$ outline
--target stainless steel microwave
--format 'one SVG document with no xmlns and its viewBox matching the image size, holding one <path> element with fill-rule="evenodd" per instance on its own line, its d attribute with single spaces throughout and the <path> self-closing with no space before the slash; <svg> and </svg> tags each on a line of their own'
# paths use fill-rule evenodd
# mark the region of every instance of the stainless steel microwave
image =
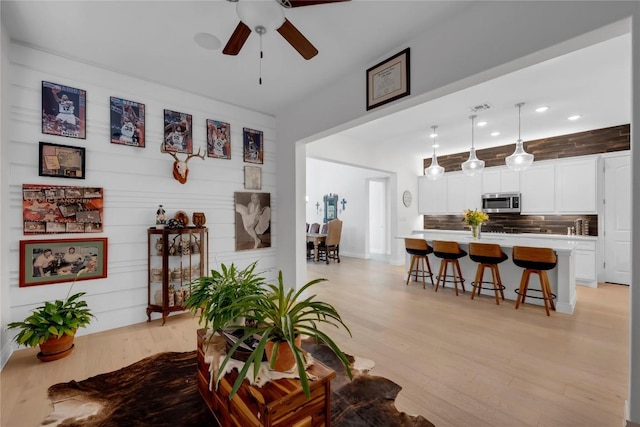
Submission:
<svg viewBox="0 0 640 427">
<path fill-rule="evenodd" d="M 520 193 L 487 193 L 482 195 L 482 211 L 488 213 L 520 213 Z"/>
</svg>

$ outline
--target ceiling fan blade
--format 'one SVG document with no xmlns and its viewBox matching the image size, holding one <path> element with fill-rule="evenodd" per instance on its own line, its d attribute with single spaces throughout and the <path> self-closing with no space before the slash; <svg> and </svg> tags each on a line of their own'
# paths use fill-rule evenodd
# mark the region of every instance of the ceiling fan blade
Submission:
<svg viewBox="0 0 640 427">
<path fill-rule="evenodd" d="M 240 21 L 234 31 L 223 50 L 223 54 L 230 55 L 236 55 L 238 54 L 251 33 L 251 29 L 247 25 Z"/>
<path fill-rule="evenodd" d="M 351 0 L 287 0 L 290 5 L 289 7 L 297 7 L 314 5 L 325 4 L 335 3 L 349 1 Z"/>
<path fill-rule="evenodd" d="M 307 60 L 311 59 L 318 54 L 318 51 L 311 43 L 289 20 L 285 18 L 285 22 L 277 30 L 290 44 L 296 50 Z"/>
</svg>

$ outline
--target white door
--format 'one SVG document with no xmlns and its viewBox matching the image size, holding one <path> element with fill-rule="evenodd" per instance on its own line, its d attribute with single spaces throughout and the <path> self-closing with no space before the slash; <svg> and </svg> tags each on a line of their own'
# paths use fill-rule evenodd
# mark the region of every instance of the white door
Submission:
<svg viewBox="0 0 640 427">
<path fill-rule="evenodd" d="M 605 211 L 604 258 L 605 262 L 604 273 L 604 281 L 609 282 L 630 285 L 631 281 L 631 187 L 630 156 L 615 157 L 605 158 Z"/>
<path fill-rule="evenodd" d="M 376 180 L 369 180 L 369 254 L 388 254 L 387 241 L 387 229 L 386 225 L 387 219 L 387 188 L 386 181 Z"/>
</svg>

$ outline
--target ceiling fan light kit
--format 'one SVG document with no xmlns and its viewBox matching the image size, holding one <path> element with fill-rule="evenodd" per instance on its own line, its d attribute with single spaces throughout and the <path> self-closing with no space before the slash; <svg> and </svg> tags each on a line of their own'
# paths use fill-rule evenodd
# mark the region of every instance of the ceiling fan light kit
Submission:
<svg viewBox="0 0 640 427">
<path fill-rule="evenodd" d="M 523 146 L 523 142 L 521 138 L 520 126 L 521 122 L 520 116 L 521 108 L 525 103 L 519 103 L 515 105 L 518 107 L 518 139 L 516 143 L 516 147 L 513 154 L 505 158 L 506 165 L 511 169 L 515 171 L 519 171 L 527 169 L 533 162 L 534 158 L 534 155 L 526 152 Z"/>
<path fill-rule="evenodd" d="M 482 172 L 485 166 L 485 162 L 478 159 L 476 155 L 474 144 L 474 122 L 476 115 L 469 116 L 472 124 L 471 127 L 471 147 L 470 152 L 469 159 L 462 164 L 462 169 L 465 174 L 469 176 L 473 176 Z"/>
</svg>

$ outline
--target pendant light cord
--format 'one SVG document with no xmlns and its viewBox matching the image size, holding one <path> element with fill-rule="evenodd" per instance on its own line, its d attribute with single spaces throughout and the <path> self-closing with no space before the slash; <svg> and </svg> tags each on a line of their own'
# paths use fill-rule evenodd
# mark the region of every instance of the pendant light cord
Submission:
<svg viewBox="0 0 640 427">
<path fill-rule="evenodd" d="M 436 136 L 437 136 L 436 132 L 437 126 L 433 125 L 435 126 L 432 126 L 433 140 L 432 144 L 433 148 L 433 154 L 435 158 L 436 152 Z"/>
<path fill-rule="evenodd" d="M 472 123 L 472 150 L 474 150 L 474 120 L 476 116 L 477 115 L 474 115 L 470 116 Z"/>
</svg>

